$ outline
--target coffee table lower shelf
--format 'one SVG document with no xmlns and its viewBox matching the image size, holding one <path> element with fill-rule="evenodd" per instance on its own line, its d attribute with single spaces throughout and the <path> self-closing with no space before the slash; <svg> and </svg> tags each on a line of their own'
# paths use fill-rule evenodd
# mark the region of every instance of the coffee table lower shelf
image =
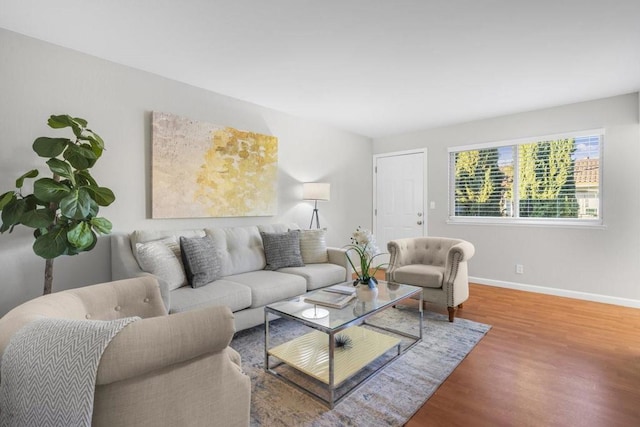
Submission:
<svg viewBox="0 0 640 427">
<path fill-rule="evenodd" d="M 331 357 L 329 345 L 330 335 L 320 331 L 314 331 L 267 350 L 269 356 L 273 356 L 286 364 L 326 385 L 330 395 L 330 399 L 325 399 L 310 391 L 305 389 L 290 379 L 284 377 L 267 366 L 267 371 L 286 380 L 300 389 L 315 396 L 332 407 L 336 403 L 389 363 L 391 360 L 372 373 L 357 384 L 350 390 L 334 402 L 334 392 L 336 388 L 393 348 L 397 346 L 397 354 L 392 360 L 401 355 L 401 340 L 395 337 L 377 332 L 361 326 L 354 326 L 341 331 L 338 335 L 345 335 L 351 338 L 352 344 L 350 348 L 335 347 L 333 357 L 333 383 L 330 377 L 330 363 Z"/>
</svg>

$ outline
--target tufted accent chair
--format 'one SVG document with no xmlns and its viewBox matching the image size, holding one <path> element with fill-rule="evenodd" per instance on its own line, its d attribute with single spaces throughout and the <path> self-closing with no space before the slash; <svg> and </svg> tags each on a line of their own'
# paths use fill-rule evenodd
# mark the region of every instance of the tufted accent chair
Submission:
<svg viewBox="0 0 640 427">
<path fill-rule="evenodd" d="M 132 316 L 142 317 L 123 328 L 109 343 L 98 366 L 92 421 L 92 426 L 244 426 L 249 425 L 251 386 L 249 377 L 242 372 L 240 355 L 229 346 L 234 333 L 233 315 L 228 307 L 213 306 L 181 313 L 167 315 L 156 279 L 146 276 L 77 288 L 45 295 L 26 302 L 12 310 L 0 319 L 0 356 L 4 351 L 12 335 L 29 322 L 42 317 L 74 319 L 111 320 Z"/>
<path fill-rule="evenodd" d="M 474 255 L 475 249 L 471 243 L 460 239 L 437 237 L 420 237 L 394 240 L 388 243 L 388 251 L 390 255 L 390 262 L 386 274 L 386 281 L 402 283 L 423 287 L 423 301 L 448 307 L 449 321 L 453 322 L 456 307 L 462 307 L 463 302 L 468 299 L 469 294 L 467 261 Z"/>
</svg>

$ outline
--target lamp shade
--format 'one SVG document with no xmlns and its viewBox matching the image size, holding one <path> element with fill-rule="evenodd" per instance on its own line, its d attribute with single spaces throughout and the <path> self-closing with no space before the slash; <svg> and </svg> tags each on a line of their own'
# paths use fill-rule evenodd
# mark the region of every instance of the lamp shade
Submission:
<svg viewBox="0 0 640 427">
<path fill-rule="evenodd" d="M 330 201 L 330 183 L 303 183 L 303 200 L 317 200 Z"/>
</svg>

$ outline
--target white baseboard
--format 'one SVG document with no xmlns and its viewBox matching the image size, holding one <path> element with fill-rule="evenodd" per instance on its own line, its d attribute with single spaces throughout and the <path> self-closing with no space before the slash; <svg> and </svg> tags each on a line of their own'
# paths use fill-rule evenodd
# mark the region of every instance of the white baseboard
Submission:
<svg viewBox="0 0 640 427">
<path fill-rule="evenodd" d="M 640 300 L 616 297 L 577 291 L 532 285 L 488 279 L 476 277 L 469 277 L 469 281 L 476 284 L 492 286 L 513 289 L 538 293 L 577 299 L 603 303 L 635 308 L 640 308 Z"/>
</svg>

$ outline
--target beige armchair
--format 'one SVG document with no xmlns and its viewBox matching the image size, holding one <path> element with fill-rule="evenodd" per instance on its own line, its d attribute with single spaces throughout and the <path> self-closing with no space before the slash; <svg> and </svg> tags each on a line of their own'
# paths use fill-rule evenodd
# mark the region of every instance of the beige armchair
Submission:
<svg viewBox="0 0 640 427">
<path fill-rule="evenodd" d="M 234 333 L 234 317 L 228 307 L 214 306 L 167 316 L 156 279 L 149 277 L 142 277 L 89 286 L 55 293 L 34 299 L 15 308 L 0 319 L 0 355 L 4 352 L 13 334 L 30 321 L 43 317 L 106 320 L 137 316 L 141 319 L 128 324 L 113 338 L 102 355 L 97 374 L 92 421 L 92 426 L 247 426 L 249 422 L 251 385 L 249 377 L 241 371 L 239 354 L 228 346 Z"/>
<path fill-rule="evenodd" d="M 456 308 L 461 306 L 468 298 L 469 294 L 467 261 L 473 256 L 475 250 L 472 244 L 464 240 L 439 237 L 420 237 L 394 240 L 388 243 L 388 251 L 390 255 L 390 263 L 386 273 L 386 280 L 423 287 L 423 301 L 448 307 L 449 321 L 453 322 Z"/>
</svg>

